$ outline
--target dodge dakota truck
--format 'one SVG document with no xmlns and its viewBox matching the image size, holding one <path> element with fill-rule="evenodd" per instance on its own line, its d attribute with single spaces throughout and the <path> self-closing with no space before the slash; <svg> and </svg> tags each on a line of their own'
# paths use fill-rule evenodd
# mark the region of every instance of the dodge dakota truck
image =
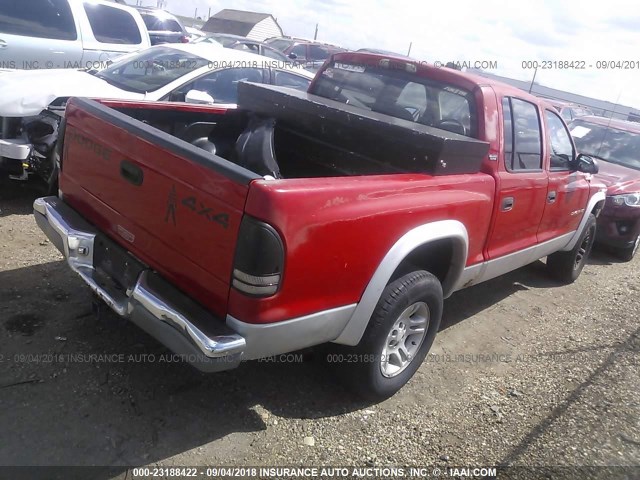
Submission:
<svg viewBox="0 0 640 480">
<path fill-rule="evenodd" d="M 65 257 L 70 267 L 118 314 L 128 318 L 198 369 L 211 372 L 235 368 L 242 362 L 320 345 L 328 346 L 340 376 L 363 396 L 385 399 L 403 386 L 421 365 L 439 328 L 444 298 L 465 287 L 480 283 L 545 257 L 550 272 L 563 282 L 572 282 L 579 276 L 594 241 L 597 215 L 605 199 L 605 187 L 592 179 L 598 164 L 590 157 L 578 155 L 566 126 L 552 106 L 516 88 L 454 70 L 378 54 L 342 53 L 334 55 L 320 70 L 306 93 L 283 87 L 243 83 L 238 86 L 238 110 L 192 105 L 148 104 L 136 101 L 96 101 L 79 98 L 69 100 L 59 143 L 59 196 L 36 199 L 33 211 L 38 224 Z"/>
</svg>

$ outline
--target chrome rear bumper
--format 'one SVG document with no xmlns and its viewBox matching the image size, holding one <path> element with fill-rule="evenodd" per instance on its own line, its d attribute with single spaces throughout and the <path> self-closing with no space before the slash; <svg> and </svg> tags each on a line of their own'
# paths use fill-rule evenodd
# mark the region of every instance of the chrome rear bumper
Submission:
<svg viewBox="0 0 640 480">
<path fill-rule="evenodd" d="M 238 366 L 246 349 L 246 339 L 226 325 L 224 321 L 215 317 L 148 268 L 141 269 L 134 284 L 123 289 L 121 285 L 107 274 L 94 266 L 94 243 L 99 232 L 58 197 L 45 197 L 34 200 L 34 215 L 39 226 L 65 257 L 68 264 L 87 284 L 93 292 L 97 295 L 119 315 L 130 319 L 186 361 L 201 371 L 212 372 L 231 369 Z M 118 246 L 124 255 L 125 250 Z"/>
</svg>

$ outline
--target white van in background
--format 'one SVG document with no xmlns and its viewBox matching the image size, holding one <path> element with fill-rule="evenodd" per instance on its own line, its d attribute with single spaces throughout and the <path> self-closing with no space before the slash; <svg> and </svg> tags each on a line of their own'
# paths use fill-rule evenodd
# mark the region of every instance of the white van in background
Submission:
<svg viewBox="0 0 640 480">
<path fill-rule="evenodd" d="M 140 15 L 134 8 L 105 0 L 0 0 L 0 69 L 104 68 L 107 62 L 121 55 L 150 46 L 149 34 Z"/>
</svg>

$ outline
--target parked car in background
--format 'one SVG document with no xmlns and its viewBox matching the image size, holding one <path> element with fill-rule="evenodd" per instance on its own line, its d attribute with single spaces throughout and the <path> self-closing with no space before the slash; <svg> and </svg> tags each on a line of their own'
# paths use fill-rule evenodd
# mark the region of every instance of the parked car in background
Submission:
<svg viewBox="0 0 640 480">
<path fill-rule="evenodd" d="M 412 58 L 408 56 L 403 54 L 380 49 L 368 48 L 361 48 L 355 51 L 365 53 L 371 53 L 383 55 L 387 55 L 402 58 Z"/>
<path fill-rule="evenodd" d="M 324 62 L 328 58 L 335 53 L 346 51 L 346 49 L 337 46 L 315 41 L 285 37 L 275 37 L 265 40 L 265 43 L 283 52 L 288 58 L 297 62 L 312 70 L 319 68 Z"/>
<path fill-rule="evenodd" d="M 593 116 L 594 114 L 589 108 L 578 105 L 573 103 L 560 101 L 556 100 L 544 99 L 546 100 L 553 105 L 553 106 L 561 115 L 565 122 L 569 122 L 579 117 L 586 116 Z"/>
<path fill-rule="evenodd" d="M 188 33 L 179 20 L 175 16 L 164 10 L 156 8 L 142 7 L 136 7 L 138 11 L 141 15 L 149 34 L 151 45 L 155 45 L 167 43 L 188 43 L 190 39 Z"/>
<path fill-rule="evenodd" d="M 193 43 L 200 43 L 219 44 L 224 47 L 256 54 L 268 57 L 286 63 L 290 63 L 293 61 L 283 53 L 275 48 L 265 43 L 243 37 L 238 35 L 215 33 L 210 33 L 203 37 L 192 40 Z"/>
<path fill-rule="evenodd" d="M 107 62 L 120 56 L 149 46 L 150 42 L 146 27 L 140 15 L 135 8 L 104 0 L 31 0 L 27 1 L 7 0 L 0 0 L 0 68 L 11 69 L 93 68 L 98 64 L 105 66 Z"/>
<path fill-rule="evenodd" d="M 596 176 L 608 187 L 606 203 L 598 219 L 597 241 L 614 249 L 623 260 L 631 260 L 637 253 L 640 247 L 640 123 L 590 116 L 575 119 L 570 125 L 571 132 L 579 152 L 599 159 L 600 173 Z"/>
<path fill-rule="evenodd" d="M 205 37 L 208 34 L 197 28 L 193 27 L 185 26 L 185 29 L 189 37 L 189 42 L 193 42 L 199 38 Z"/>
<path fill-rule="evenodd" d="M 198 103 L 236 107 L 238 82 L 245 81 L 273 84 L 306 91 L 313 77 L 311 73 L 303 69 L 274 63 L 272 59 L 234 50 L 213 47 L 207 44 L 165 44 L 152 47 L 123 57 L 105 69 L 92 72 L 72 70 L 24 71 L 9 72 L 0 75 L 0 120 L 2 124 L 2 136 L 0 140 L 0 171 L 16 180 L 27 180 L 30 174 L 35 174 L 46 181 L 50 189 L 55 190 L 57 175 L 55 167 L 55 148 L 58 126 L 68 99 L 73 96 L 101 98 Z"/>
</svg>

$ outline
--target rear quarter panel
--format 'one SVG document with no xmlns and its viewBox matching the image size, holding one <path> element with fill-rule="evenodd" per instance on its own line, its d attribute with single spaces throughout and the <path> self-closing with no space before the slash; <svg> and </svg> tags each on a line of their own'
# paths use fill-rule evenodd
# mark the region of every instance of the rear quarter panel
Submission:
<svg viewBox="0 0 640 480">
<path fill-rule="evenodd" d="M 359 300 L 373 274 L 385 255 L 400 237 L 415 227 L 440 220 L 458 220 L 466 226 L 470 241 L 467 266 L 483 261 L 483 249 L 490 223 L 495 185 L 492 176 L 479 174 L 434 177 L 416 174 L 265 181 L 256 179 L 251 186 L 245 212 L 274 226 L 282 236 L 286 253 L 282 288 L 275 296 L 265 299 L 251 299 L 231 289 L 228 313 L 245 322 L 267 323 L 294 318 L 319 311 L 351 304 Z"/>
</svg>

